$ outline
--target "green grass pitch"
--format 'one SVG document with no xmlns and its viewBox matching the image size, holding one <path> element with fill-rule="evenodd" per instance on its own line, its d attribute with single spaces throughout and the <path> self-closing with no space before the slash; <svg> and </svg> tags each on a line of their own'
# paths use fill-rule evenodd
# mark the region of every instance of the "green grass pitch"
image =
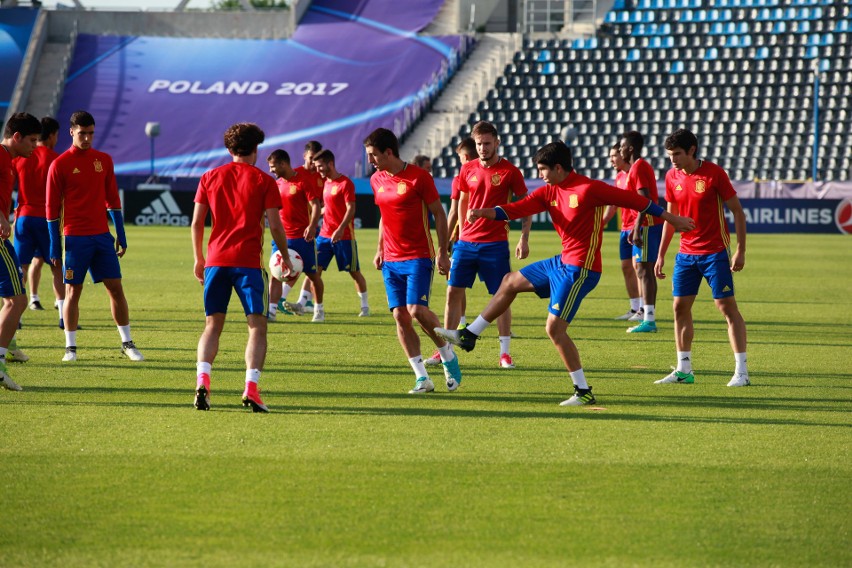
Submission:
<svg viewBox="0 0 852 568">
<path fill-rule="evenodd" d="M 623 323 L 611 319 L 627 309 L 614 232 L 605 236 L 603 278 L 570 327 L 602 410 L 558 407 L 570 392 L 569 379 L 544 331 L 546 301 L 522 295 L 514 305 L 514 371 L 499 370 L 496 328 L 489 328 L 474 353 L 460 355 L 465 378 L 459 391 L 448 395 L 438 372 L 435 395 L 407 396 L 414 378 L 397 340 L 379 274 L 371 267 L 376 231 L 358 231 L 362 265 L 369 287 L 373 318 L 357 318 L 358 300 L 349 276 L 333 271 L 326 273 L 326 323 L 312 325 L 309 316 L 282 318 L 270 327 L 270 349 L 260 388 L 273 413 L 257 416 L 241 406 L 246 329 L 235 298 L 213 372 L 211 412 L 193 410 L 195 348 L 203 325 L 201 289 L 192 276 L 192 254 L 188 229 L 128 227 L 129 253 L 122 261 L 134 339 L 148 360 L 138 365 L 122 358 L 104 289 L 87 282 L 82 302 L 78 363 L 62 364 L 64 341 L 53 310 L 26 313 L 18 341 L 32 359 L 9 370 L 24 392 L 0 391 L 0 566 L 760 566 L 852 566 L 850 427 L 852 423 L 852 238 L 840 236 L 750 235 L 745 271 L 736 276 L 737 296 L 748 326 L 751 388 L 727 389 L 734 365 L 723 321 L 704 286 L 695 307 L 695 385 L 653 385 L 674 363 L 670 283 L 660 283 L 657 335 L 628 336 Z M 533 233 L 532 259 L 544 258 L 560 251 L 555 233 Z M 469 295 L 467 317 L 474 318 L 488 298 L 479 283 Z M 446 284 L 436 276 L 432 307 L 442 315 Z M 46 278 L 41 289 L 44 305 L 51 304 Z M 424 341 L 424 356 L 434 348 Z"/>
</svg>

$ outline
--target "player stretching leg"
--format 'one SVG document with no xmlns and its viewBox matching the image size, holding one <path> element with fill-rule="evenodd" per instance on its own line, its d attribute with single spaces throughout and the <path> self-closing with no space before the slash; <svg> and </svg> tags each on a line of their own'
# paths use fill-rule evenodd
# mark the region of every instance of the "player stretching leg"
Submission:
<svg viewBox="0 0 852 568">
<path fill-rule="evenodd" d="M 535 159 L 540 176 L 547 184 L 519 201 L 494 208 L 472 210 L 467 214 L 470 220 L 482 219 L 503 222 L 544 212 L 549 212 L 555 229 L 562 239 L 563 251 L 561 255 L 534 263 L 506 276 L 497 292 L 477 319 L 462 331 L 435 328 L 436 334 L 468 351 L 474 350 L 477 339 L 492 322 L 509 307 L 519 292 L 534 292 L 540 297 L 549 298 L 546 331 L 564 364 L 574 385 L 574 394 L 560 405 L 575 406 L 594 403 L 595 399 L 585 377 L 577 347 L 568 335 L 567 330 L 583 299 L 596 285 L 600 278 L 604 210 L 607 205 L 616 205 L 646 212 L 670 221 L 676 229 L 686 230 L 695 227 L 691 220 L 673 215 L 646 199 L 573 172 L 571 151 L 563 142 L 550 143 L 537 151 Z"/>
</svg>

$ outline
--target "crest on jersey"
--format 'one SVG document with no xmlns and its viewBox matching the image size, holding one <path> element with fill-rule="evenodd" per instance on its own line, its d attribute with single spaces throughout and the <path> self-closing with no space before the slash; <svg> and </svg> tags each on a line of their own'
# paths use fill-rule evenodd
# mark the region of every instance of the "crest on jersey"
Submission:
<svg viewBox="0 0 852 568">
<path fill-rule="evenodd" d="M 679 183 L 675 188 L 675 191 L 682 191 L 683 188 L 682 187 Z"/>
<path fill-rule="evenodd" d="M 338 186 L 336 185 L 332 185 L 331 190 L 331 195 L 336 195 L 338 192 Z"/>
<path fill-rule="evenodd" d="M 397 185 L 397 192 L 400 196 L 401 195 L 405 194 L 407 190 L 407 185 L 403 182 L 399 182 Z"/>
<path fill-rule="evenodd" d="M 572 208 L 577 208 L 579 204 L 577 195 L 572 193 L 569 197 L 569 207 Z"/>
<path fill-rule="evenodd" d="M 289 191 L 290 195 L 293 195 L 297 193 L 297 185 L 293 184 L 292 183 L 289 187 Z"/>
<path fill-rule="evenodd" d="M 98 160 L 97 159 L 93 161 L 94 166 L 94 170 L 99 173 L 103 172 L 103 168 L 102 163 Z"/>
<path fill-rule="evenodd" d="M 701 193 L 705 192 L 706 186 L 705 181 L 703 180 L 697 180 L 695 183 L 695 192 L 697 193 Z"/>
<path fill-rule="evenodd" d="M 491 181 L 492 185 L 496 186 L 500 184 L 501 180 L 501 178 L 499 174 L 493 174 L 491 177 Z"/>
<path fill-rule="evenodd" d="M 74 273 L 73 269 L 66 269 L 65 274 L 65 279 L 70 280 L 72 280 L 74 277 Z"/>
</svg>

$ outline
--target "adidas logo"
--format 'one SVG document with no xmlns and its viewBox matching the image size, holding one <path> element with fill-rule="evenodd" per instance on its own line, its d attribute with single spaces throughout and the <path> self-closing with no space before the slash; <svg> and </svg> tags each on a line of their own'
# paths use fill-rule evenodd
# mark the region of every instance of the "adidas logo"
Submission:
<svg viewBox="0 0 852 568">
<path fill-rule="evenodd" d="M 551 308 L 555 310 L 559 310 L 560 308 L 558 301 L 557 303 L 552 304 Z"/>
<path fill-rule="evenodd" d="M 727 285 L 723 288 L 723 292 L 727 292 L 731 291 L 731 288 Z"/>
<path fill-rule="evenodd" d="M 80 173 L 80 171 L 79 169 L 75 167 L 72 172 L 72 174 L 76 174 Z"/>
<path fill-rule="evenodd" d="M 158 225 L 179 226 L 184 227 L 190 225 L 190 219 L 188 215 L 184 215 L 180 207 L 174 199 L 170 191 L 165 191 L 157 197 L 137 215 L 134 221 L 136 225 Z"/>
</svg>

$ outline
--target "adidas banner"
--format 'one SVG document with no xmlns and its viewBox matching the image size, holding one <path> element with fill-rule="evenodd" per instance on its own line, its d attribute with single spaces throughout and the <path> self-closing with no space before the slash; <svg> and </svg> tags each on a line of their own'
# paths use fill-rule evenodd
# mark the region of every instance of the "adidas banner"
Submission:
<svg viewBox="0 0 852 568">
<path fill-rule="evenodd" d="M 194 192 L 185 191 L 156 190 L 152 191 L 124 191 L 124 208 L 125 222 L 129 224 L 142 225 L 154 225 L 188 227 L 191 222 L 194 205 Z"/>
</svg>

